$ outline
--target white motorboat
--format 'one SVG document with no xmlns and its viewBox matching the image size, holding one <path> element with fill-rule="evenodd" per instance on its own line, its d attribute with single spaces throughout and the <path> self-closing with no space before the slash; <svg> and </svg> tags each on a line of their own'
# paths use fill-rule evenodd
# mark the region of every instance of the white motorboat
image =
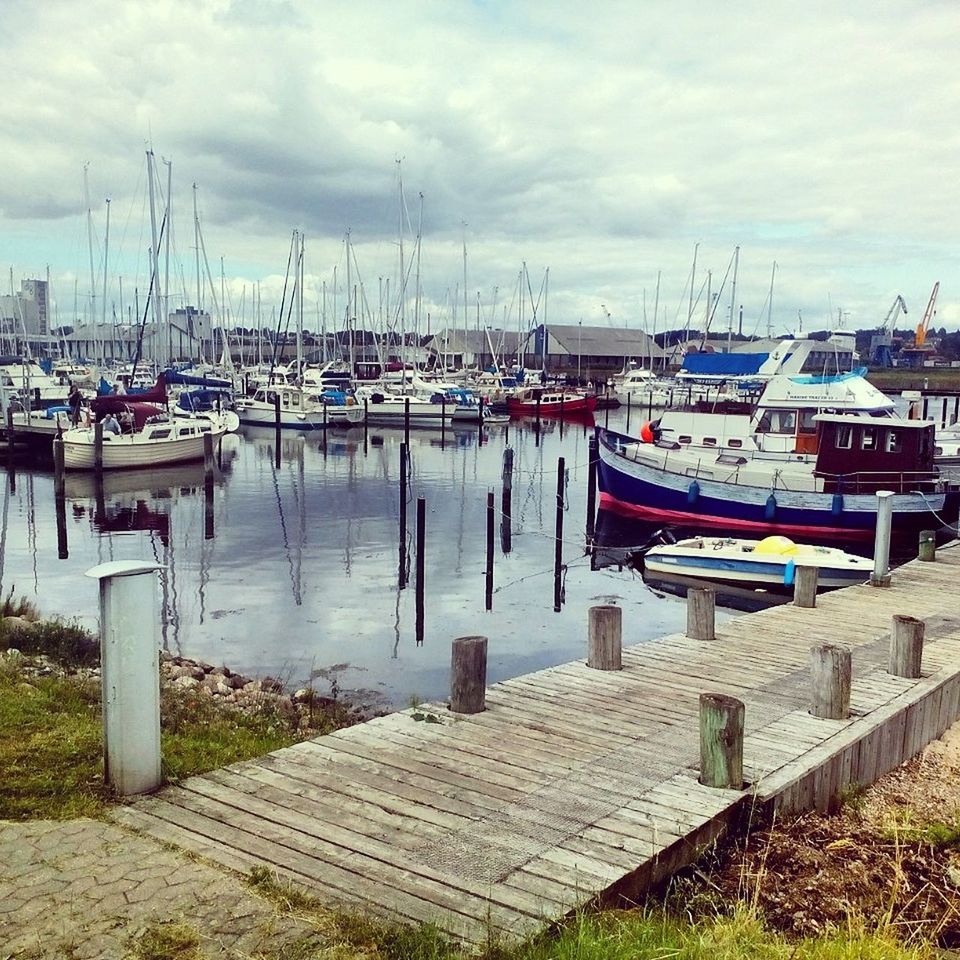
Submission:
<svg viewBox="0 0 960 960">
<path fill-rule="evenodd" d="M 254 397 L 240 397 L 235 400 L 236 412 L 242 424 L 269 426 L 276 425 L 275 397 L 280 399 L 280 427 L 302 430 L 321 429 L 325 426 L 341 426 L 362 422 L 364 414 L 363 406 L 352 397 L 333 391 L 321 391 L 317 388 L 308 389 L 288 384 L 278 384 L 256 390 Z"/>
<path fill-rule="evenodd" d="M 144 467 L 201 459 L 204 455 L 204 437 L 211 434 L 215 440 L 227 432 L 223 418 L 215 415 L 203 417 L 169 417 L 163 413 L 156 413 L 146 417 L 140 426 L 129 433 L 113 433 L 104 429 L 102 448 L 102 466 L 104 470 Z M 95 427 L 90 425 L 66 430 L 62 435 L 65 470 L 95 470 Z"/>
<path fill-rule="evenodd" d="M 832 589 L 862 583 L 870 578 L 873 567 L 873 561 L 832 547 L 797 544 L 784 536 L 770 536 L 759 541 L 701 536 L 652 547 L 643 557 L 644 569 L 648 574 L 675 576 L 771 589 L 792 587 L 797 566 L 809 566 L 818 568 L 818 590 Z"/>
<path fill-rule="evenodd" d="M 372 424 L 404 424 L 408 416 L 411 426 L 441 426 L 445 424 L 477 423 L 480 416 L 479 404 L 462 404 L 446 395 L 436 394 L 430 399 L 414 395 L 402 395 L 389 393 L 378 384 L 358 387 L 356 394 L 357 402 L 365 408 L 368 422 Z"/>
</svg>

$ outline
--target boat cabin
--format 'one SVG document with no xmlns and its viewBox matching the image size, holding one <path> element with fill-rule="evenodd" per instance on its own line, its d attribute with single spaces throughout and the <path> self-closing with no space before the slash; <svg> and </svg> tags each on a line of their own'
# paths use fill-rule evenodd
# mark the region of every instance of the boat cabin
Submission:
<svg viewBox="0 0 960 960">
<path fill-rule="evenodd" d="M 881 490 L 905 493 L 921 489 L 931 489 L 940 483 L 934 463 L 934 423 L 892 418 L 876 418 L 822 414 L 815 417 L 818 446 L 815 475 L 824 479 L 824 492 L 871 493 Z"/>
</svg>

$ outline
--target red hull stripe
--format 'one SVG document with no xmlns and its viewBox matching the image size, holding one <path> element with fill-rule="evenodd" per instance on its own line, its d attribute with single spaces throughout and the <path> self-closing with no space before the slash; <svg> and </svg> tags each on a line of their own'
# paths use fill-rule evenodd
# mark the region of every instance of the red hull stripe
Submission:
<svg viewBox="0 0 960 960">
<path fill-rule="evenodd" d="M 770 534 L 823 537 L 850 540 L 871 540 L 874 532 L 868 529 L 842 528 L 823 526 L 767 523 L 763 522 L 729 518 L 662 509 L 638 505 L 619 500 L 607 493 L 600 493 L 600 506 L 625 516 L 639 519 L 664 521 L 681 525 L 755 531 Z"/>
<path fill-rule="evenodd" d="M 591 413 L 595 410 L 596 404 L 595 398 L 568 401 L 562 405 L 558 402 L 542 403 L 540 407 L 540 414 L 559 414 L 561 410 L 565 413 Z M 520 401 L 508 398 L 508 410 L 513 413 L 521 413 L 525 415 L 536 415 L 537 406 L 535 402 Z"/>
</svg>

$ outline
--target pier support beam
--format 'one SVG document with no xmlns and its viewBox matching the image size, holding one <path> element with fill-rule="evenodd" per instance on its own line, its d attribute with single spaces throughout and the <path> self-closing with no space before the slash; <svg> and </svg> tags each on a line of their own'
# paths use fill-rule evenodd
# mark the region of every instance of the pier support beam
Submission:
<svg viewBox="0 0 960 960">
<path fill-rule="evenodd" d="M 105 781 L 121 796 L 141 794 L 157 789 L 161 782 L 159 682 L 159 646 L 156 576 L 159 564 L 141 561 L 112 561 L 87 570 L 86 576 L 99 580 L 100 594 L 100 627 Z"/>
<path fill-rule="evenodd" d="M 921 675 L 921 665 L 926 623 L 913 617 L 904 615 L 894 615 L 891 636 L 888 671 L 892 675 L 905 678 L 918 679 Z"/>
<path fill-rule="evenodd" d="M 487 636 L 468 636 L 455 639 L 452 644 L 450 711 L 458 713 L 471 714 L 485 711 L 485 697 L 487 662 Z"/>
<path fill-rule="evenodd" d="M 622 670 L 622 609 L 614 605 L 598 605 L 588 609 L 588 651 L 587 666 L 600 670 Z"/>
<path fill-rule="evenodd" d="M 715 592 L 712 588 L 704 587 L 690 587 L 687 594 L 687 637 L 699 640 L 715 640 Z"/>
<path fill-rule="evenodd" d="M 849 648 L 833 644 L 822 644 L 811 647 L 810 670 L 811 691 L 810 712 L 813 717 L 838 720 L 846 719 L 849 714 L 852 670 L 851 665 L 851 652 Z"/>
<path fill-rule="evenodd" d="M 706 786 L 723 789 L 743 789 L 743 739 L 745 706 L 742 702 L 732 697 L 720 694 L 704 693 L 699 698 L 700 750 L 700 782 Z"/>
<path fill-rule="evenodd" d="M 797 566 L 795 572 L 794 605 L 804 608 L 815 608 L 819 573 L 818 568 L 807 566 Z"/>
</svg>

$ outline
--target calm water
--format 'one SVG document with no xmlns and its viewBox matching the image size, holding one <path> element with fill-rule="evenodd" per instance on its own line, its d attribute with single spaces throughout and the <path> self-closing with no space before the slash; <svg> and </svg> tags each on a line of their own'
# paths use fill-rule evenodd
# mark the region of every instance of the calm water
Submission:
<svg viewBox="0 0 960 960">
<path fill-rule="evenodd" d="M 101 501 L 89 476 L 68 474 L 66 510 L 68 558 L 59 560 L 52 474 L 42 469 L 6 473 L 3 497 L 0 589 L 34 599 L 44 614 L 74 617 L 93 630 L 97 628 L 97 589 L 83 571 L 110 559 L 155 559 L 162 563 L 162 642 L 165 649 L 256 675 L 272 674 L 299 685 L 313 673 L 336 667 L 340 687 L 377 691 L 387 703 L 402 704 L 413 696 L 429 698 L 447 693 L 450 639 L 477 632 L 489 636 L 489 679 L 497 680 L 584 655 L 588 606 L 614 600 L 624 607 L 625 642 L 636 642 L 681 628 L 686 619 L 682 600 L 653 591 L 630 569 L 591 570 L 583 551 L 589 429 L 581 424 L 544 423 L 538 442 L 531 424 L 512 423 L 479 431 L 411 431 L 409 538 L 412 553 L 416 497 L 426 498 L 425 605 L 424 643 L 415 643 L 415 589 L 398 589 L 400 429 L 358 429 L 329 435 L 282 433 L 280 468 L 275 465 L 273 430 L 250 430 L 224 439 L 214 501 L 212 539 L 206 529 L 202 466 L 191 465 L 148 472 L 106 474 Z M 515 449 L 512 551 L 505 553 L 497 536 L 493 612 L 484 611 L 486 493 L 493 486 L 499 508 L 503 450 Z M 565 603 L 560 614 L 553 611 L 553 568 L 557 459 L 566 458 L 564 531 Z M 610 412 L 610 426 L 623 426 L 624 413 Z M 627 528 L 611 535 L 629 541 L 633 531 Z"/>
</svg>

